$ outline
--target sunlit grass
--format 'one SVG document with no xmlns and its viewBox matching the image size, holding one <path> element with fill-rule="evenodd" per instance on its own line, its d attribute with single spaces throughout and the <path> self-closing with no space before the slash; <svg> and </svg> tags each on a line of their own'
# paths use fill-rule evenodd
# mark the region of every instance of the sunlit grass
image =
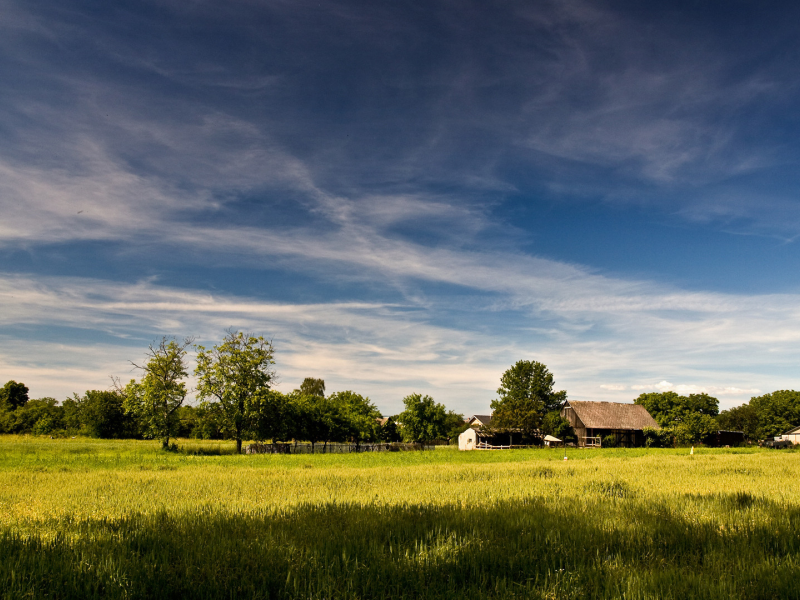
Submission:
<svg viewBox="0 0 800 600">
<path fill-rule="evenodd" d="M 159 597 L 164 596 L 332 598 L 475 597 L 676 598 L 761 598 L 780 590 L 784 597 L 800 597 L 797 569 L 800 559 L 800 453 L 751 449 L 699 450 L 691 457 L 686 450 L 569 450 L 566 462 L 560 449 L 462 453 L 448 447 L 429 452 L 370 453 L 347 455 L 231 455 L 228 442 L 178 441 L 184 451 L 163 453 L 154 442 L 75 440 L 1 437 L 0 446 L 0 551 L 14 559 L 0 567 L 0 589 L 43 596 L 47 587 L 60 586 L 61 596 Z"/>
</svg>

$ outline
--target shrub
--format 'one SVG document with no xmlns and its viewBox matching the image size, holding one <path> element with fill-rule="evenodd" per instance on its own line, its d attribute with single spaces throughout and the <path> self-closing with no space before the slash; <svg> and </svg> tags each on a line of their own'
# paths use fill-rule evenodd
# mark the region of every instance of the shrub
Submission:
<svg viewBox="0 0 800 600">
<path fill-rule="evenodd" d="M 645 427 L 643 430 L 644 438 L 646 447 L 661 448 L 672 447 L 673 429 L 668 427 L 663 428 Z"/>
</svg>

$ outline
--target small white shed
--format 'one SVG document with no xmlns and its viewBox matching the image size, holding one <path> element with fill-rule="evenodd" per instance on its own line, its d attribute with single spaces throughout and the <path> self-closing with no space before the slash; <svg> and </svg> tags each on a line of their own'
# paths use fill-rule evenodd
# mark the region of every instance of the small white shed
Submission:
<svg viewBox="0 0 800 600">
<path fill-rule="evenodd" d="M 459 440 L 459 450 L 475 450 L 477 446 L 478 440 L 478 435 L 476 430 L 470 427 L 459 435 L 458 442 Z"/>
</svg>

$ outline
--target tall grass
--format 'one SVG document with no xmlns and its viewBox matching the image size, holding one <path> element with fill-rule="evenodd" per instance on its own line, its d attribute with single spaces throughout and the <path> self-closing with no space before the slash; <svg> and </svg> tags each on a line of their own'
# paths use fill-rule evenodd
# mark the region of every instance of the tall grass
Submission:
<svg viewBox="0 0 800 600">
<path fill-rule="evenodd" d="M 0 586 L 3 597 L 112 598 L 572 598 L 800 598 L 800 502 L 798 454 L 756 451 L 702 451 L 690 457 L 685 451 L 573 451 L 571 460 L 563 461 L 558 450 L 461 453 L 445 449 L 432 452 L 357 455 L 245 456 L 160 453 L 147 443 L 0 438 Z"/>
</svg>

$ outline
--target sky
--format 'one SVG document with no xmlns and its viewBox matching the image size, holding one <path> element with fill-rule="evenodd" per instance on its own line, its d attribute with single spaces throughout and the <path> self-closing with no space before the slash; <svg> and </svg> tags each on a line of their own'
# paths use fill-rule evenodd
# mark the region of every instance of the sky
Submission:
<svg viewBox="0 0 800 600">
<path fill-rule="evenodd" d="M 329 392 L 350 389 L 370 397 L 385 415 L 400 412 L 404 395 L 422 392 L 461 414 L 487 413 L 503 371 L 520 359 L 542 361 L 571 399 L 629 402 L 645 391 L 709 392 L 724 409 L 777 389 L 800 389 L 800 75 L 800 3 L 699 0 L 676 2 L 377 0 L 366 2 L 285 0 L 163 1 L 0 0 L 0 381 L 23 381 L 33 397 L 65 397 L 138 376 L 130 361 L 140 362 L 149 344 L 169 335 L 212 346 L 232 327 L 273 340 L 280 390 L 290 392 L 306 377 L 322 377 Z"/>
</svg>

